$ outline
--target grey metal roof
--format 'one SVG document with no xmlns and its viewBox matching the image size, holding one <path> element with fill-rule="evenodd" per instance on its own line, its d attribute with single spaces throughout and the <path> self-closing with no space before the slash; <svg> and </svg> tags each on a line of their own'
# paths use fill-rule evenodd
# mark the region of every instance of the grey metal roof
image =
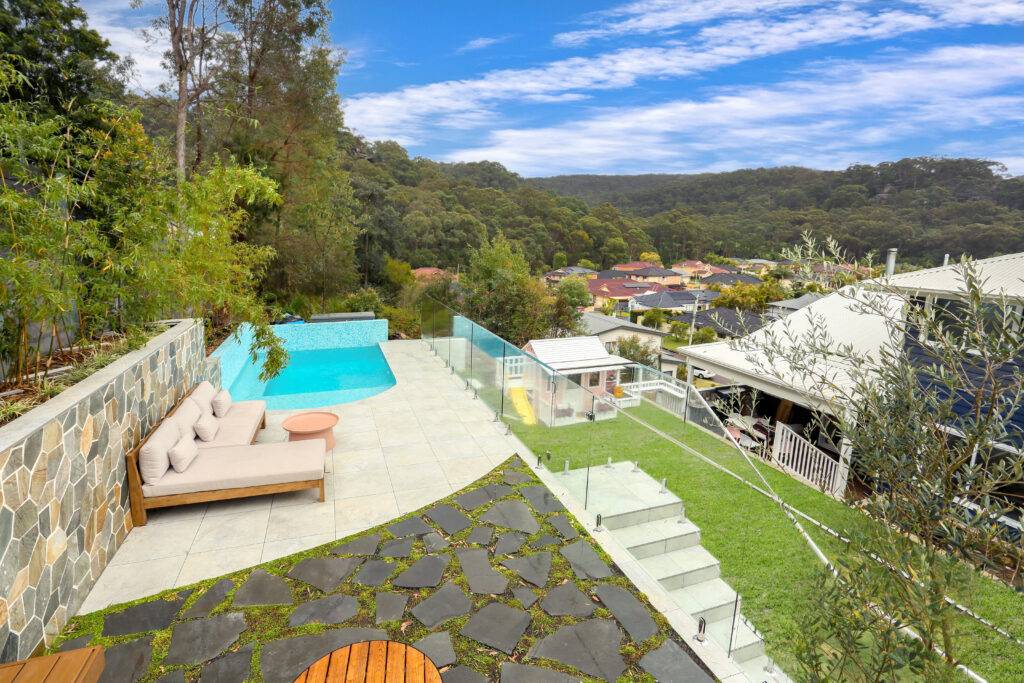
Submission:
<svg viewBox="0 0 1024 683">
<path fill-rule="evenodd" d="M 712 284 L 733 285 L 738 283 L 749 284 L 758 284 L 762 282 L 762 279 L 755 276 L 743 273 L 718 273 L 702 278 L 701 282 L 705 284 Z"/>
<path fill-rule="evenodd" d="M 1004 296 L 1016 299 L 1024 299 L 1024 252 L 973 261 L 974 267 L 983 286 L 984 294 L 991 296 Z M 944 266 L 900 274 L 878 281 L 910 293 L 933 294 L 961 294 L 965 292 L 961 263 L 957 263 Z"/>
<path fill-rule="evenodd" d="M 672 308 L 691 304 L 695 301 L 710 301 L 721 295 L 717 292 L 706 290 L 672 290 L 648 294 L 636 297 L 632 300 L 637 304 L 651 308 Z"/>
<path fill-rule="evenodd" d="M 772 307 L 783 308 L 791 310 L 798 310 L 816 301 L 826 295 L 820 293 L 808 292 L 799 297 L 772 302 L 767 305 Z"/>
<path fill-rule="evenodd" d="M 598 335 L 608 331 L 622 328 L 666 337 L 667 333 L 637 324 L 624 319 L 593 312 L 583 312 L 581 319 L 581 324 L 584 330 L 590 335 Z"/>
</svg>

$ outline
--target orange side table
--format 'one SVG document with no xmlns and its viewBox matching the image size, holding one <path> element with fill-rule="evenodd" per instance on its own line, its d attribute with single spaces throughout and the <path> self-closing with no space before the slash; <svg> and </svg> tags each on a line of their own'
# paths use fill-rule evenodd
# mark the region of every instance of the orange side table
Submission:
<svg viewBox="0 0 1024 683">
<path fill-rule="evenodd" d="M 283 421 L 282 426 L 289 434 L 288 441 L 293 441 L 313 439 L 326 439 L 328 451 L 334 448 L 335 442 L 333 431 L 334 426 L 338 423 L 339 417 L 332 413 L 324 411 L 311 411 L 290 416 Z"/>
</svg>

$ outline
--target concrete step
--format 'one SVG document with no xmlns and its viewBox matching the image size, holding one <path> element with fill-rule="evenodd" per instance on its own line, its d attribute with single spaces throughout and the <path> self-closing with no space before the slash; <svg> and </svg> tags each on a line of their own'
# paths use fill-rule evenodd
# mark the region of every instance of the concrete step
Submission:
<svg viewBox="0 0 1024 683">
<path fill-rule="evenodd" d="M 643 509 L 610 514 L 601 513 L 601 500 L 597 497 L 589 507 L 596 513 L 602 514 L 602 525 L 606 528 L 612 530 L 635 526 L 658 520 L 673 520 L 681 517 L 684 511 L 682 502 L 678 501 L 668 502 Z"/>
<path fill-rule="evenodd" d="M 789 683 L 791 680 L 779 667 L 775 665 L 773 660 L 766 655 L 760 655 L 740 663 L 740 666 L 748 680 L 752 683 Z"/>
<path fill-rule="evenodd" d="M 674 590 L 670 593 L 677 604 L 695 619 L 703 618 L 709 623 L 732 617 L 736 602 L 736 593 L 726 582 L 719 578 L 715 578 Z"/>
<path fill-rule="evenodd" d="M 588 512 L 602 515 L 602 525 L 608 529 L 618 529 L 653 521 L 682 516 L 684 508 L 681 500 L 640 469 L 635 469 L 631 462 L 618 461 L 609 465 L 601 464 L 558 473 L 561 482 L 577 500 L 584 502 Z"/>
<path fill-rule="evenodd" d="M 642 559 L 700 544 L 700 529 L 681 515 L 674 518 L 659 519 L 636 525 L 616 529 L 612 532 L 613 536 L 637 558 Z"/>
<path fill-rule="evenodd" d="M 707 632 L 712 639 L 731 654 L 732 659 L 741 664 L 764 654 L 764 643 L 760 636 L 756 633 L 741 619 L 737 620 L 735 633 L 730 640 L 730 635 L 733 625 L 733 621 L 731 617 L 712 622 L 708 625 Z"/>
<path fill-rule="evenodd" d="M 650 557 L 640 560 L 641 565 L 670 591 L 717 578 L 720 574 L 720 562 L 700 545 Z"/>
</svg>

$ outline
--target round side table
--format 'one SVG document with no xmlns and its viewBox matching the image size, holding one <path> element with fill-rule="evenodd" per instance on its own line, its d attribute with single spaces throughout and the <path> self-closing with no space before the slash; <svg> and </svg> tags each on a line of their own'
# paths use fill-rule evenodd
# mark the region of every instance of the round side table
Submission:
<svg viewBox="0 0 1024 683">
<path fill-rule="evenodd" d="M 282 422 L 282 426 L 289 434 L 288 441 L 294 441 L 312 439 L 326 439 L 327 450 L 333 449 L 335 444 L 333 429 L 339 420 L 338 416 L 332 413 L 323 411 L 312 411 L 293 415 L 287 418 Z"/>
<path fill-rule="evenodd" d="M 316 661 L 294 679 L 294 683 L 325 683 L 329 681 L 343 681 L 350 683 L 441 683 L 441 678 L 437 668 L 429 658 L 413 647 L 395 641 L 377 640 L 359 642 L 333 651 Z"/>
</svg>

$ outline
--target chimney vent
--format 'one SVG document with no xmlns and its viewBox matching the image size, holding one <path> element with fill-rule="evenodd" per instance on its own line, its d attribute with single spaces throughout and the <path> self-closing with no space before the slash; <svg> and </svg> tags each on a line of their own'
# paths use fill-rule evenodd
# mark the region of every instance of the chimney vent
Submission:
<svg viewBox="0 0 1024 683">
<path fill-rule="evenodd" d="M 889 277 L 893 276 L 895 272 L 897 252 L 897 248 L 890 248 L 887 252 L 885 271 L 885 276 Z"/>
</svg>

